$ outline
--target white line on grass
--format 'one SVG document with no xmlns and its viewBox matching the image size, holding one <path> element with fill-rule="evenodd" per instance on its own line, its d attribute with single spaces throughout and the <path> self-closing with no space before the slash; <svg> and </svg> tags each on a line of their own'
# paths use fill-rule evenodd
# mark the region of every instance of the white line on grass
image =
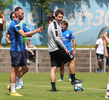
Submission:
<svg viewBox="0 0 109 100">
<path fill-rule="evenodd" d="M 42 85 L 30 85 L 26 84 L 26 86 L 35 86 L 46 87 L 50 87 L 52 86 Z M 106 92 L 106 89 L 102 89 L 90 88 L 85 88 L 83 89 L 92 90 L 105 90 Z M 75 86 L 71 87 L 63 87 L 57 86 L 57 88 L 73 88 Z M 4 84 L 0 83 L 0 85 L 6 85 L 6 86 L 10 84 Z"/>
</svg>

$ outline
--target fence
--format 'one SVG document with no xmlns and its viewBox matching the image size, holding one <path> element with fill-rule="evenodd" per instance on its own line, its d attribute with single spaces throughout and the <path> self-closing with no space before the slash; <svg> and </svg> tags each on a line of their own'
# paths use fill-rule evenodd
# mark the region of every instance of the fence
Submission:
<svg viewBox="0 0 109 100">
<path fill-rule="evenodd" d="M 88 50 L 89 52 L 89 71 L 91 74 L 92 70 L 92 51 L 96 50 L 93 48 L 76 48 L 76 50 Z M 38 56 L 38 51 L 41 50 L 48 50 L 48 48 L 36 48 L 36 60 L 37 58 L 36 63 L 36 73 L 38 73 L 38 59 L 39 61 Z M 106 59 L 104 59 L 104 72 L 106 72 Z M 8 48 L 0 48 L 1 49 L 10 49 Z M 96 62 L 96 67 L 97 65 L 97 58 L 95 64 Z M 34 48 L 29 48 L 32 49 Z M 97 69 L 96 68 L 96 70 L 97 70 Z"/>
<path fill-rule="evenodd" d="M 76 48 L 76 50 L 89 50 L 90 51 L 89 54 L 90 55 L 89 58 L 90 59 L 89 62 L 90 65 L 89 70 L 90 74 L 92 71 L 92 51 L 96 49 L 94 48 Z M 38 73 L 38 50 L 48 50 L 48 48 L 37 48 L 36 51 L 36 60 L 37 58 L 36 63 L 36 73 Z M 104 59 L 104 72 L 106 72 L 106 59 L 104 57 L 103 61 Z M 97 70 L 97 58 L 96 60 L 96 72 Z"/>
</svg>

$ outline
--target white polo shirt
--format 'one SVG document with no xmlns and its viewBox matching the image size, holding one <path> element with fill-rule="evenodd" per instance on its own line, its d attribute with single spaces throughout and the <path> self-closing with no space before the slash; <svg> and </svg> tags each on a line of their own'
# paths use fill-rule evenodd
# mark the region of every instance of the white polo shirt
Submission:
<svg viewBox="0 0 109 100">
<path fill-rule="evenodd" d="M 96 53 L 101 54 L 103 55 L 104 53 L 104 49 L 103 42 L 102 38 L 99 38 L 96 42 L 96 44 L 98 44 L 96 51 Z"/>
</svg>

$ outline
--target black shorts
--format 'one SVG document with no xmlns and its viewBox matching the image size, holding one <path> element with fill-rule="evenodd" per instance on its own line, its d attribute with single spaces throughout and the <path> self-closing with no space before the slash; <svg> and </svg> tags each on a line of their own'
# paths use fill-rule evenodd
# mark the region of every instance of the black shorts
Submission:
<svg viewBox="0 0 109 100">
<path fill-rule="evenodd" d="M 102 59 L 103 61 L 104 55 L 96 53 L 97 57 L 97 59 Z"/>
<path fill-rule="evenodd" d="M 20 66 L 18 67 L 22 66 L 26 66 L 27 64 L 26 57 L 25 56 L 25 52 L 14 51 L 10 51 L 11 58 L 12 66 L 13 67 L 15 67 Z"/>
<path fill-rule="evenodd" d="M 74 59 L 74 56 L 71 54 L 67 54 L 64 49 L 61 48 L 56 51 L 52 52 L 49 53 L 51 58 L 51 67 L 58 66 L 56 67 L 60 67 L 62 63 L 62 62 L 66 63 Z"/>
</svg>

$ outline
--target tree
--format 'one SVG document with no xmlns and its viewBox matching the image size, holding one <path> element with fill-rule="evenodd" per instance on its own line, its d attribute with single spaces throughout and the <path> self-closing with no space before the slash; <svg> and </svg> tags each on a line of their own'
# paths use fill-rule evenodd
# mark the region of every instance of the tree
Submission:
<svg viewBox="0 0 109 100">
<path fill-rule="evenodd" d="M 38 27 L 44 27 L 44 29 L 42 33 L 38 33 L 42 35 L 39 37 L 41 42 L 41 45 L 44 45 L 45 42 L 44 41 L 45 36 L 44 35 L 48 36 L 46 34 L 47 32 L 45 31 L 47 31 L 45 27 L 48 22 L 47 21 L 47 17 L 49 14 L 49 8 L 52 3 L 52 1 L 55 1 L 53 0 L 36 0 L 36 2 L 32 4 L 35 6 L 33 6 L 34 10 L 38 10 L 39 7 L 41 10 L 41 18 L 38 24 Z M 67 0 L 57 0 L 58 2 L 65 1 Z M 45 17 L 43 20 L 42 15 L 46 16 Z M 43 12 L 44 10 L 44 14 Z"/>
<path fill-rule="evenodd" d="M 47 19 L 46 21 L 48 14 L 49 16 L 49 8 L 52 3 L 53 0 L 36 0 L 36 2 L 34 4 L 33 9 L 34 7 L 36 11 L 38 8 L 41 8 L 41 18 L 38 24 L 38 27 L 42 27 L 40 26 L 44 27 L 45 27 L 45 26 L 47 22 Z M 45 20 L 42 19 L 42 13 L 44 9 L 44 12 Z M 61 2 L 66 0 L 56 0 L 60 2 Z"/>
<path fill-rule="evenodd" d="M 14 3 L 15 3 L 14 0 L 0 0 L 0 10 L 3 11 L 9 7 Z"/>
</svg>

